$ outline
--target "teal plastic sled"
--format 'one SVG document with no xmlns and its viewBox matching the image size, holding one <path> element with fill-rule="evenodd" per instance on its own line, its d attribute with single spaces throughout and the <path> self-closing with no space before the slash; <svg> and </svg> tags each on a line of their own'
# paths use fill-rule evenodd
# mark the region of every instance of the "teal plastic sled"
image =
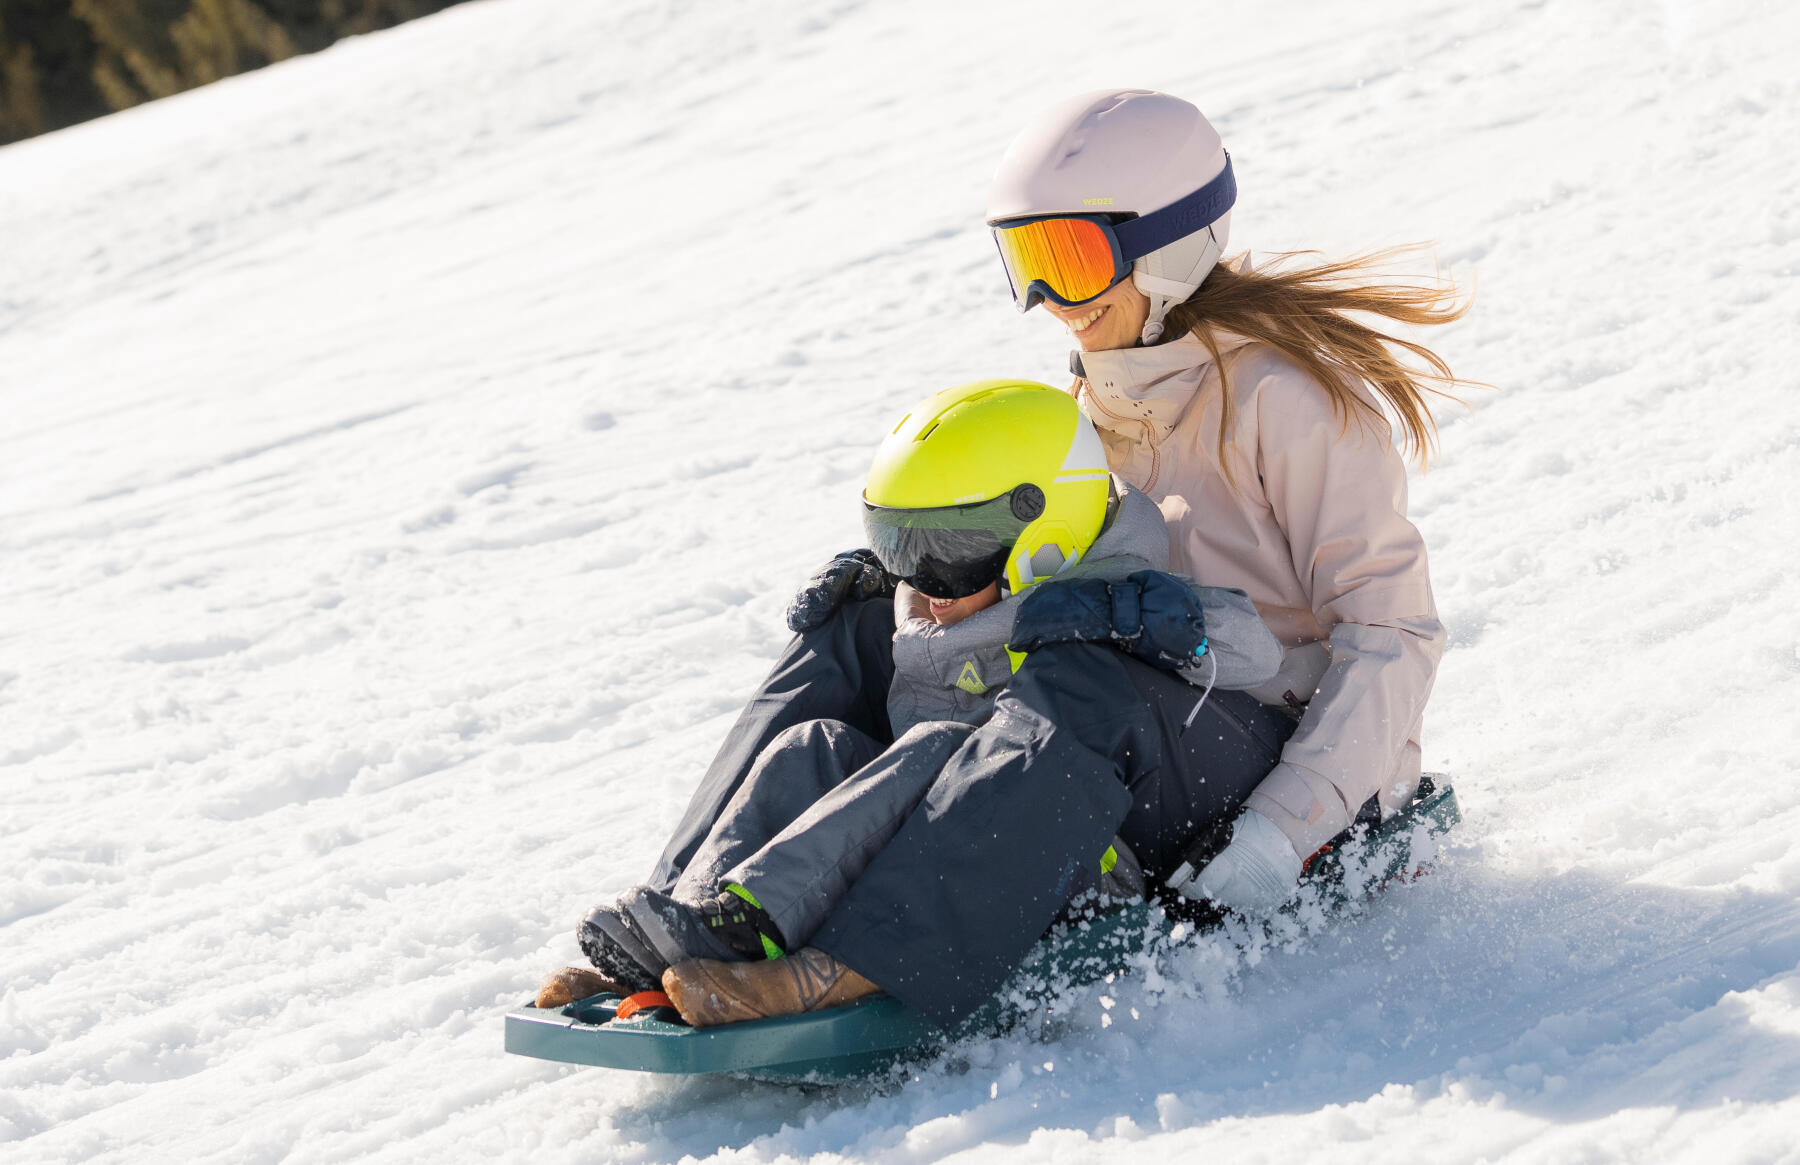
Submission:
<svg viewBox="0 0 1800 1165">
<path fill-rule="evenodd" d="M 698 1029 L 643 1012 L 618 1020 L 619 996 L 604 993 L 553 1010 L 524 1006 L 505 1016 L 505 1051 L 565 1063 L 669 1074 L 732 1074 L 775 1082 L 834 1083 L 865 1076 L 902 1060 L 928 1058 L 954 1039 L 1010 1029 L 1055 988 L 1094 982 L 1119 969 L 1176 921 L 1155 904 L 1139 904 L 1058 930 L 1037 946 L 999 995 L 948 1032 L 885 994 L 826 1011 Z M 1453 790 L 1442 776 L 1426 776 L 1412 805 L 1389 821 L 1355 830 L 1349 840 L 1312 861 L 1304 882 L 1321 886 L 1327 905 L 1337 905 L 1416 869 L 1415 842 L 1447 832 L 1462 819 Z"/>
</svg>

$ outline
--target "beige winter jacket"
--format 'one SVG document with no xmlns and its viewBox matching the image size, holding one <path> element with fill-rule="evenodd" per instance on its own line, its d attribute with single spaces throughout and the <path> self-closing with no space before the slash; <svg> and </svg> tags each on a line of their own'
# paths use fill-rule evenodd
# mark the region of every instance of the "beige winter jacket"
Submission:
<svg viewBox="0 0 1800 1165">
<path fill-rule="evenodd" d="M 1153 347 L 1082 353 L 1078 399 L 1101 433 L 1112 470 L 1156 500 L 1170 528 L 1171 568 L 1207 585 L 1245 589 L 1285 649 L 1282 672 L 1253 693 L 1265 702 L 1305 708 L 1279 763 L 1252 794 L 1247 804 L 1275 821 L 1305 857 L 1347 826 L 1370 796 L 1377 796 L 1385 817 L 1407 802 L 1419 778 L 1419 724 L 1445 642 L 1429 583 L 1425 548 L 1417 530 L 1407 519 L 1405 466 L 1386 435 L 1353 418 L 1347 429 L 1322 388 L 1276 349 L 1238 339 L 1220 344 L 1236 413 L 1228 449 L 1238 489 L 1229 486 L 1219 464 L 1220 380 L 1206 347 L 1191 335 Z"/>
</svg>

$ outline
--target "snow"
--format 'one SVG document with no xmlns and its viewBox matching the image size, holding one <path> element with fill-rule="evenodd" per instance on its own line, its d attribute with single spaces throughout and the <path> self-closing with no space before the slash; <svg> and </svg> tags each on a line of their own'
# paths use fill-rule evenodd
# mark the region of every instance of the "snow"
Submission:
<svg viewBox="0 0 1800 1165">
<path fill-rule="evenodd" d="M 1800 583 L 1800 421 L 1793 327 L 1800 318 L 1800 12 L 1754 0 L 1212 5 L 1104 17 L 1076 4 L 736 5 L 489 0 L 0 151 L 0 1153 L 9 1161 L 661 1160 L 1278 1160 L 1757 1161 L 1800 1161 Z M 578 959 L 571 928 L 585 905 L 642 873 L 733 716 L 780 646 L 786 595 L 826 554 L 858 542 L 855 494 L 882 426 L 930 389 L 993 374 L 1063 381 L 1067 342 L 1049 320 L 1013 313 L 979 218 L 990 166 L 1023 118 L 1071 92 L 1116 83 L 1156 85 L 1200 101 L 1227 137 L 1243 189 L 1233 246 L 1340 254 L 1423 238 L 1478 297 L 1471 319 L 1429 338 L 1479 388 L 1445 418 L 1441 457 L 1412 493 L 1452 642 L 1430 710 L 1427 766 L 1452 771 L 1468 820 L 1431 876 L 1339 919 L 1236 948 L 1192 938 L 1066 1000 L 1051 1028 L 968 1045 L 902 1083 L 829 1092 L 573 1069 L 501 1054 L 501 1019 L 548 969 Z"/>
</svg>

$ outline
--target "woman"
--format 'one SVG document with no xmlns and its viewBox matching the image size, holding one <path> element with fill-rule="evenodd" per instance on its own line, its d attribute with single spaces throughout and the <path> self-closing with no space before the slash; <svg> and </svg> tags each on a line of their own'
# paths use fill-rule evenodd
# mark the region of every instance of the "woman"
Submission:
<svg viewBox="0 0 1800 1165">
<path fill-rule="evenodd" d="M 1453 382 L 1448 367 L 1430 351 L 1357 322 L 1351 312 L 1413 325 L 1448 322 L 1466 311 L 1446 289 L 1375 283 L 1355 261 L 1265 274 L 1220 262 L 1237 187 L 1221 138 L 1195 106 L 1145 89 L 1089 93 L 1055 107 L 1026 129 L 1002 158 L 987 213 L 1021 311 L 1041 303 L 1072 331 L 1077 398 L 1103 435 L 1111 469 L 1158 501 L 1171 530 L 1171 567 L 1207 584 L 1245 589 L 1287 650 L 1281 675 L 1255 694 L 1300 714 L 1275 766 L 1250 794 L 1229 846 L 1202 870 L 1172 870 L 1170 885 L 1245 913 L 1266 914 L 1287 899 L 1307 858 L 1364 812 L 1388 815 L 1406 803 L 1419 779 L 1418 728 L 1445 640 L 1432 597 L 1423 542 L 1405 515 L 1405 474 L 1380 405 L 1386 403 L 1421 462 L 1433 432 L 1426 396 Z M 1411 370 L 1394 358 L 1394 347 L 1420 358 L 1427 371 Z"/>
<path fill-rule="evenodd" d="M 1445 639 L 1432 598 L 1422 540 L 1405 516 L 1405 476 L 1381 403 L 1421 455 L 1433 431 L 1425 396 L 1452 378 L 1430 351 L 1367 327 L 1349 313 L 1413 324 L 1445 323 L 1463 314 L 1445 290 L 1376 283 L 1354 262 L 1269 274 L 1220 263 L 1236 184 L 1219 137 L 1194 106 L 1164 94 L 1131 89 L 1084 95 L 1050 110 L 1024 130 L 1001 161 L 988 213 L 1020 309 L 1044 304 L 1076 337 L 1074 395 L 1100 431 L 1110 469 L 1158 503 L 1171 533 L 1171 566 L 1204 584 L 1246 590 L 1286 650 L 1276 679 L 1250 692 L 1222 692 L 1200 705 L 1180 676 L 1121 649 L 1134 643 L 1132 595 L 1083 595 L 1080 582 L 1039 585 L 1020 609 L 1011 646 L 1030 651 L 988 719 L 953 754 L 917 809 L 839 901 L 801 959 L 706 967 L 710 987 L 739 995 L 747 1014 L 771 1014 L 837 1003 L 878 986 L 945 1025 L 986 1001 L 1065 904 L 1077 871 L 1116 834 L 1132 848 L 1150 882 L 1254 916 L 1274 911 L 1293 891 L 1305 859 L 1360 817 L 1390 814 L 1408 801 L 1419 777 L 1418 728 Z M 790 726 L 815 716 L 843 719 L 887 740 L 882 696 L 891 677 L 892 606 L 867 559 L 848 554 L 832 562 L 796 600 L 789 622 L 800 634 L 733 729 L 652 878 L 671 887 L 765 744 Z M 1186 859 L 1196 837 L 1229 823 L 1231 841 L 1196 870 Z M 1393 357 L 1395 347 L 1419 357 L 1428 371 L 1412 372 Z"/>
</svg>

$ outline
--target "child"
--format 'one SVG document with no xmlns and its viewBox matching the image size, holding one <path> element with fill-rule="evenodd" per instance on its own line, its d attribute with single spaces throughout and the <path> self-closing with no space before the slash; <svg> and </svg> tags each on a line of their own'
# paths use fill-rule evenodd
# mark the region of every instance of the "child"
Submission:
<svg viewBox="0 0 1800 1165">
<path fill-rule="evenodd" d="M 894 676 L 886 699 L 895 741 L 884 743 L 839 721 L 813 720 L 787 729 L 766 747 L 670 889 L 640 885 L 590 912 L 580 928 L 582 947 L 604 976 L 572 969 L 546 983 L 540 1007 L 608 989 L 647 990 L 661 980 L 686 1018 L 700 1025 L 835 1005 L 878 989 L 822 952 L 801 949 L 848 887 L 921 803 L 940 769 L 989 715 L 1022 656 L 1009 650 L 1016 615 L 1034 584 L 1047 579 L 1137 580 L 1145 592 L 1172 593 L 1205 613 L 1187 645 L 1195 681 L 1237 689 L 1265 681 L 1279 666 L 1280 647 L 1241 592 L 1189 586 L 1162 571 L 1169 546 L 1161 513 L 1143 493 L 1114 484 L 1096 433 L 1066 393 L 1030 382 L 986 381 L 940 392 L 917 407 L 883 440 L 865 491 L 865 527 L 880 567 L 895 580 Z M 1128 848 L 1117 839 L 1070 883 L 1070 898 L 1090 890 L 1118 898 L 1142 897 L 1145 883 Z M 792 950 L 787 975 L 762 977 L 719 965 L 778 959 Z"/>
</svg>

